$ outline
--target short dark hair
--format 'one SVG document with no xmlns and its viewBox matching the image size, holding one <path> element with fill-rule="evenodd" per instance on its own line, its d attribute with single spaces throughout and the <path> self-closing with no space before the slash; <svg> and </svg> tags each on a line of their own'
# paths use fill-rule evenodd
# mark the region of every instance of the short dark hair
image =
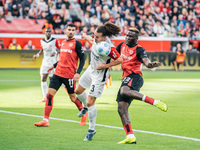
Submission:
<svg viewBox="0 0 200 150">
<path fill-rule="evenodd" d="M 70 26 L 71 27 L 75 27 L 76 29 L 76 26 L 74 24 L 70 23 L 69 25 L 68 23 L 66 27 Z"/>
</svg>

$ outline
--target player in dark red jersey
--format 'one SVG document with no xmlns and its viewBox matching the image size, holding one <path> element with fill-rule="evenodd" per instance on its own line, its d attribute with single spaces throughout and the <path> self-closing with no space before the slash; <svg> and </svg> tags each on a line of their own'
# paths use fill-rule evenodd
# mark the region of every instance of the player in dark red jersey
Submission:
<svg viewBox="0 0 200 150">
<path fill-rule="evenodd" d="M 45 103 L 44 117 L 42 121 L 40 122 L 34 123 L 35 126 L 49 126 L 49 118 L 53 105 L 53 98 L 56 93 L 62 84 L 64 84 L 69 94 L 70 99 L 76 104 L 80 111 L 83 108 L 81 103 L 76 97 L 76 95 L 74 91 L 75 82 L 79 79 L 79 75 L 83 68 L 85 62 L 85 58 L 84 51 L 83 51 L 81 43 L 74 38 L 74 36 L 76 32 L 76 26 L 73 24 L 68 24 L 67 28 L 66 29 L 67 35 L 67 39 L 63 41 L 62 40 L 60 51 L 60 57 L 58 62 L 48 69 L 48 73 L 49 72 L 55 67 L 55 71 L 53 76 L 50 81 L 50 84 L 48 90 L 46 104 Z M 86 115 L 82 117 L 82 124 L 80 125 L 85 125 L 87 116 Z M 78 58 L 80 61 L 79 66 L 77 70 Z"/>
<path fill-rule="evenodd" d="M 167 111 L 167 105 L 159 100 L 154 100 L 154 99 L 140 93 L 139 92 L 139 91 L 143 84 L 143 81 L 141 69 L 141 65 L 142 63 L 148 68 L 152 68 L 160 66 L 160 62 L 151 62 L 148 58 L 145 49 L 138 44 L 137 42 L 139 34 L 139 30 L 135 28 L 130 28 L 127 33 L 126 36 L 126 42 L 122 42 L 116 47 L 117 51 L 122 55 L 123 61 L 121 65 L 123 72 L 123 80 L 117 96 L 118 108 L 118 112 L 121 118 L 122 123 L 127 136 L 126 139 L 118 143 L 119 144 L 129 144 L 136 143 L 136 139 L 133 133 L 132 126 L 131 128 L 130 118 L 128 113 L 128 109 L 133 99 L 141 100 L 145 102 L 155 106 L 160 109 L 164 111 Z"/>
</svg>

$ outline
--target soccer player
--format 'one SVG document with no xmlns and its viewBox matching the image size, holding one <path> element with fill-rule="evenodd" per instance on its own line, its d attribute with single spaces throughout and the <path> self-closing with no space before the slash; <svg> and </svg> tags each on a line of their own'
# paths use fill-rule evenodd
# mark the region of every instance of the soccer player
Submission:
<svg viewBox="0 0 200 150">
<path fill-rule="evenodd" d="M 114 46 L 111 42 L 109 37 L 116 36 L 120 33 L 121 30 L 120 27 L 110 22 L 106 22 L 104 25 L 100 26 L 95 30 L 94 34 L 94 38 L 87 37 L 85 33 L 82 33 L 82 38 L 92 43 L 91 60 L 90 64 L 86 71 L 84 72 L 79 81 L 79 83 L 75 91 L 79 100 L 83 102 L 84 106 L 84 108 L 79 112 L 78 117 L 80 117 L 84 115 L 88 112 L 89 122 L 89 129 L 84 141 L 91 141 L 93 137 L 93 136 L 96 132 L 95 127 L 97 112 L 95 105 L 96 98 L 101 96 L 104 88 L 104 85 L 108 78 L 109 74 L 109 67 L 122 63 L 122 59 L 120 55 L 116 50 Z M 108 56 L 102 56 L 97 53 L 95 49 L 98 43 L 104 41 L 105 41 L 109 43 L 111 47 L 111 51 Z M 90 89 L 89 90 L 88 98 L 85 91 L 86 89 Z M 112 57 L 113 61 L 110 61 Z"/>
<path fill-rule="evenodd" d="M 76 32 L 76 26 L 73 24 L 68 24 L 66 29 L 67 39 L 63 41 L 62 41 L 61 45 L 60 56 L 59 61 L 49 68 L 48 71 L 50 71 L 56 68 L 52 78 L 51 78 L 49 87 L 48 89 L 47 98 L 44 111 L 44 117 L 42 121 L 33 124 L 36 126 L 48 127 L 49 125 L 49 118 L 53 105 L 53 98 L 56 93 L 62 84 L 64 84 L 67 89 L 70 99 L 76 104 L 80 111 L 81 109 L 82 111 L 82 104 L 76 97 L 76 95 L 74 91 L 75 82 L 79 79 L 79 76 L 83 68 L 85 61 L 85 57 L 84 52 L 82 48 L 82 46 L 80 42 L 74 38 L 74 36 Z M 81 125 L 85 125 L 86 121 L 87 114 L 81 118 Z M 78 58 L 80 61 L 79 66 L 77 70 Z"/>
<path fill-rule="evenodd" d="M 143 80 L 142 76 L 141 67 L 140 67 L 142 63 L 148 68 L 152 68 L 160 66 L 160 62 L 151 62 L 148 58 L 145 49 L 138 44 L 137 42 L 139 34 L 139 30 L 135 28 L 130 28 L 127 33 L 125 39 L 126 41 L 121 43 L 116 47 L 117 51 L 122 55 L 123 61 L 121 65 L 123 73 L 123 80 L 117 96 L 118 108 L 118 112 L 121 118 L 122 123 L 127 136 L 125 140 L 119 142 L 118 144 L 129 144 L 135 143 L 136 145 L 136 139 L 133 133 L 133 131 L 131 125 L 131 121 L 129 116 L 128 109 L 133 99 L 140 100 L 155 106 L 156 107 L 164 111 L 167 111 L 167 105 L 159 100 L 156 100 L 140 93 L 139 92 L 139 91 L 143 84 Z"/>
<path fill-rule="evenodd" d="M 47 81 L 47 77 L 51 78 L 53 76 L 54 70 L 50 71 L 50 73 L 47 72 L 48 68 L 50 67 L 58 61 L 58 54 L 57 54 L 60 49 L 60 44 L 58 40 L 50 36 L 52 32 L 50 28 L 47 28 L 45 31 L 45 38 L 40 41 L 42 49 L 35 55 L 32 57 L 36 59 L 37 58 L 41 55 L 43 54 L 43 58 L 41 67 L 40 68 L 41 83 L 41 87 L 43 95 L 43 99 L 38 101 L 39 102 L 44 102 L 46 101 L 46 97 L 48 88 Z"/>
</svg>

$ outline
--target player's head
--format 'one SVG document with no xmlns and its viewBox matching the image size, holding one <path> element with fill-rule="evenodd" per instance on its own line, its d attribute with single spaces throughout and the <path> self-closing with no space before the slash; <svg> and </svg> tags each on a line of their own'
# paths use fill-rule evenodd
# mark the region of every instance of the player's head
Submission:
<svg viewBox="0 0 200 150">
<path fill-rule="evenodd" d="M 52 32 L 51 28 L 47 28 L 45 31 L 46 38 L 49 39 L 51 36 L 51 32 Z"/>
<path fill-rule="evenodd" d="M 76 26 L 73 24 L 68 24 L 66 28 L 66 32 L 67 36 L 68 39 L 72 39 L 74 36 L 76 32 Z"/>
<path fill-rule="evenodd" d="M 119 35 L 119 34 L 121 30 L 122 29 L 118 26 L 110 22 L 106 22 L 104 25 L 100 26 L 95 30 L 94 35 L 95 42 L 98 43 L 102 41 L 106 41 L 106 36 L 110 37 Z"/>
<path fill-rule="evenodd" d="M 129 46 L 134 46 L 137 42 L 139 34 L 139 30 L 136 28 L 130 28 L 126 34 L 126 39 L 125 37 L 126 43 L 126 45 Z"/>
</svg>

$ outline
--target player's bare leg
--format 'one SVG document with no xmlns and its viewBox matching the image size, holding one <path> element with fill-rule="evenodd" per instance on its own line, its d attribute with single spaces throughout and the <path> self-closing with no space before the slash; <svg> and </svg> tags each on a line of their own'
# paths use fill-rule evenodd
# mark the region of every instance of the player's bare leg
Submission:
<svg viewBox="0 0 200 150">
<path fill-rule="evenodd" d="M 120 116 L 123 126 L 127 136 L 126 135 L 126 139 L 123 139 L 125 140 L 119 142 L 118 144 L 136 144 L 136 139 L 133 133 L 133 130 L 132 130 L 130 117 L 128 112 L 129 104 L 127 102 L 121 101 L 119 102 L 118 103 L 118 112 Z"/>
<path fill-rule="evenodd" d="M 131 90 L 128 86 L 123 86 L 121 89 L 120 94 L 123 96 L 130 97 L 137 100 L 141 100 L 152 105 L 153 105 L 158 108 L 161 109 L 161 110 L 166 112 L 167 110 L 167 105 L 161 101 L 160 100 L 156 100 L 147 96 L 142 94 L 135 90 Z"/>
</svg>

